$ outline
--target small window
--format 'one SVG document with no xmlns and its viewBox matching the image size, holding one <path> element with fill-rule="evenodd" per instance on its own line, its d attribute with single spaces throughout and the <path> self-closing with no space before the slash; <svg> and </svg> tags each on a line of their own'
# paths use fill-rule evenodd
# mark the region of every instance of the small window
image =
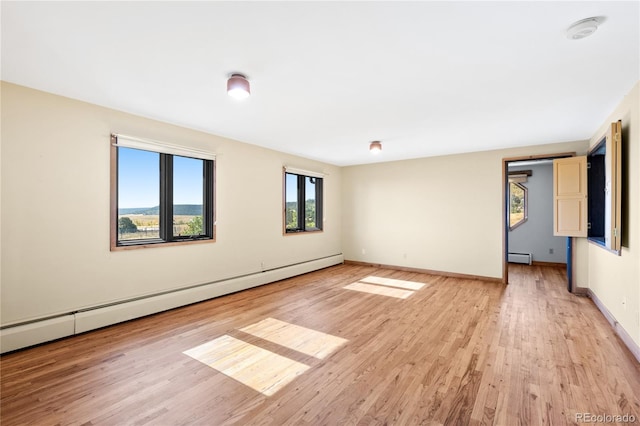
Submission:
<svg viewBox="0 0 640 426">
<path fill-rule="evenodd" d="M 528 191 L 526 187 L 516 182 L 509 182 L 509 229 L 512 230 L 526 222 L 528 214 Z"/>
<path fill-rule="evenodd" d="M 202 155 L 184 148 L 176 150 L 154 142 L 146 142 L 127 137 L 113 136 L 112 157 L 112 183 L 112 249 L 134 246 L 149 246 L 167 243 L 181 243 L 197 241 L 212 241 L 214 237 L 214 161 L 210 155 Z M 210 158 L 196 158 L 201 156 Z"/>
<path fill-rule="evenodd" d="M 285 212 L 284 216 L 285 222 L 285 233 L 313 232 L 322 230 L 322 210 L 323 178 L 319 177 L 295 173 L 285 172 L 285 204 L 284 208 Z"/>
<path fill-rule="evenodd" d="M 606 165 L 605 161 L 606 155 L 606 141 L 602 140 L 587 156 L 588 168 L 587 166 L 588 220 L 588 239 L 601 245 L 605 245 L 605 237 L 606 195 L 607 191 L 606 186 Z"/>
<path fill-rule="evenodd" d="M 599 142 L 587 155 L 588 227 L 588 240 L 597 244 L 619 255 L 621 251 L 622 236 L 621 231 L 621 194 L 622 179 L 621 146 L 622 141 L 621 128 L 621 121 L 612 124 L 610 130 L 601 138 Z"/>
<path fill-rule="evenodd" d="M 554 236 L 587 237 L 589 241 L 617 255 L 622 254 L 622 166 L 622 123 L 620 120 L 613 123 L 588 155 L 554 160 Z"/>
</svg>

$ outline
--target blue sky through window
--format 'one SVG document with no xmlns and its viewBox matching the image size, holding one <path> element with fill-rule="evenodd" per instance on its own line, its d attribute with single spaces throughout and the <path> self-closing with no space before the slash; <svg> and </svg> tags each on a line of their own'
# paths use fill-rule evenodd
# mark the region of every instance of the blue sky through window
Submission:
<svg viewBox="0 0 640 426">
<path fill-rule="evenodd" d="M 306 177 L 305 190 L 305 201 L 308 200 L 315 200 L 316 192 L 315 178 L 312 178 Z"/>
<path fill-rule="evenodd" d="M 121 147 L 118 150 L 118 208 L 144 208 L 159 206 L 159 162 L 160 154 L 153 152 Z M 203 161 L 184 157 L 174 156 L 174 204 L 202 204 L 203 194 Z"/>
<path fill-rule="evenodd" d="M 174 205 L 185 204 L 192 204 L 203 205 L 203 160 L 177 156 L 174 156 L 174 171 L 173 169 L 174 178 L 173 189 Z"/>
<path fill-rule="evenodd" d="M 297 193 L 298 191 L 298 187 L 297 180 L 298 176 L 293 174 L 286 174 L 286 202 L 296 202 L 298 197 Z"/>
</svg>

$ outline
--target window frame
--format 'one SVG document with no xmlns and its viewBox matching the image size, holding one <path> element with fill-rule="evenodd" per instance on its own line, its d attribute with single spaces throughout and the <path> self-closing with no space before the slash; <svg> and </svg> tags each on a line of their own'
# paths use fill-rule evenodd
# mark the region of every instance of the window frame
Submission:
<svg viewBox="0 0 640 426">
<path fill-rule="evenodd" d="M 606 220 L 606 183 L 607 179 L 606 166 L 606 138 L 602 138 L 587 154 L 587 240 L 596 244 L 606 248 L 605 224 Z"/>
<path fill-rule="evenodd" d="M 594 146 L 592 146 L 587 154 L 587 240 L 591 243 L 617 255 L 622 255 L 622 169 L 623 165 L 622 158 L 622 122 L 619 120 L 611 125 Z"/>
<path fill-rule="evenodd" d="M 515 229 L 525 223 L 528 219 L 528 188 L 520 183 L 511 181 L 508 182 L 509 192 L 509 202 L 508 209 L 509 213 L 508 217 L 509 229 L 511 231 Z M 511 204 L 512 190 L 511 185 L 515 185 L 523 191 L 523 218 L 518 221 L 512 225 L 511 222 Z"/>
<path fill-rule="evenodd" d="M 324 176 L 311 172 L 307 172 L 300 170 L 283 168 L 283 235 L 291 235 L 315 233 L 320 233 L 324 231 L 323 215 L 324 180 Z M 316 216 L 315 220 L 316 226 L 312 228 L 307 228 L 304 214 L 302 215 L 298 214 L 298 227 L 294 229 L 287 228 L 287 175 L 297 176 L 297 212 L 306 212 L 306 179 L 315 179 L 315 212 Z"/>
<path fill-rule="evenodd" d="M 190 156 L 190 150 L 186 148 L 181 148 L 170 154 L 172 145 L 165 144 L 155 141 L 147 141 L 126 136 L 124 138 L 141 141 L 143 148 L 118 144 L 118 135 L 111 134 L 110 169 L 110 222 L 111 226 L 110 235 L 110 251 L 192 244 L 211 243 L 216 241 L 215 198 L 215 172 L 216 168 L 215 159 L 210 153 L 206 156 L 210 158 L 200 158 L 199 152 L 194 149 Z M 118 153 L 120 147 L 152 152 L 159 154 L 159 177 L 160 182 L 159 211 L 159 237 L 144 239 L 120 241 L 118 235 L 119 210 L 118 203 Z M 196 159 L 203 162 L 203 205 L 202 209 L 203 225 L 203 234 L 196 236 L 185 236 L 173 235 L 173 156 Z M 161 152 L 165 149 L 153 149 L 154 145 L 167 147 L 169 152 Z"/>
</svg>

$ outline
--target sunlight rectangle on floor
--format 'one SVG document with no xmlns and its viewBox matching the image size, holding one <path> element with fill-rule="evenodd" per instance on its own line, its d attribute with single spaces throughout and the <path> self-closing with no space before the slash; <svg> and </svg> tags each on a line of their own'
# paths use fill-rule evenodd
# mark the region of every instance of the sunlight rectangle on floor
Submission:
<svg viewBox="0 0 640 426">
<path fill-rule="evenodd" d="M 308 366 L 259 347 L 227 335 L 225 335 L 209 342 L 183 352 L 186 355 L 267 396 L 272 395 L 308 369 Z"/>
<path fill-rule="evenodd" d="M 361 282 L 356 282 L 343 287 L 345 289 L 353 290 L 361 292 L 398 298 L 405 299 L 414 294 L 414 291 L 406 290 L 395 288 L 363 283 Z"/>
<path fill-rule="evenodd" d="M 315 330 L 282 321 L 272 318 L 267 318 L 259 322 L 240 329 L 240 331 L 247 333 L 260 338 L 317 358 L 322 359 L 336 350 L 349 340 Z"/>
<path fill-rule="evenodd" d="M 411 290 L 419 290 L 426 286 L 426 284 L 417 282 L 387 278 L 373 276 L 369 276 L 360 280 L 360 282 L 401 288 Z"/>
</svg>

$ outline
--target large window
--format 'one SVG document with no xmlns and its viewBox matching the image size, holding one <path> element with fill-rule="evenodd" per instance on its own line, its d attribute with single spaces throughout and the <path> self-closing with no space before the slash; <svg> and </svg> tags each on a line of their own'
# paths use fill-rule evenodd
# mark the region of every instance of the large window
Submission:
<svg viewBox="0 0 640 426">
<path fill-rule="evenodd" d="M 112 140 L 112 235 L 112 248 L 138 246 L 147 246 L 168 243 L 181 243 L 199 241 L 212 241 L 214 237 L 214 163 L 213 154 L 130 137 L 113 135 Z"/>
<path fill-rule="evenodd" d="M 285 233 L 294 233 L 316 231 L 322 231 L 322 214 L 323 178 L 318 176 L 310 176 L 301 171 L 297 172 L 285 171 Z"/>
</svg>

